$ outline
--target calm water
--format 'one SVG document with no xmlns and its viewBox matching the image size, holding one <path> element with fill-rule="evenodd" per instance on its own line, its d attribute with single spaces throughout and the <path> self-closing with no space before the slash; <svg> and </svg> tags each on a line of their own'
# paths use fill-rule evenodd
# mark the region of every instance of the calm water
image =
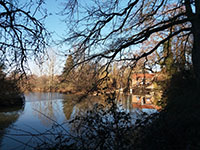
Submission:
<svg viewBox="0 0 200 150">
<path fill-rule="evenodd" d="M 32 148 L 24 146 L 27 144 L 30 146 L 32 145 L 36 145 L 43 140 L 41 133 L 49 133 L 49 130 L 56 133 L 70 130 L 70 128 L 68 124 L 68 120 L 74 116 L 80 113 L 85 111 L 96 103 L 98 102 L 103 103 L 103 101 L 99 98 L 91 98 L 91 100 L 83 101 L 77 104 L 76 101 L 77 97 L 73 96 L 56 93 L 30 93 L 25 95 L 26 102 L 24 108 L 18 108 L 11 110 L 0 110 L 0 150 L 19 150 L 24 148 L 26 149 L 30 149 Z M 132 101 L 132 96 L 125 96 L 121 95 L 118 102 L 119 106 L 130 113 L 135 114 L 137 110 L 136 108 L 133 108 Z M 151 113 L 157 111 L 155 110 L 146 109 L 142 110 Z M 63 124 L 64 129 L 60 128 L 59 124 Z M 45 139 L 50 139 L 48 134 L 44 134 L 48 137 Z"/>
</svg>

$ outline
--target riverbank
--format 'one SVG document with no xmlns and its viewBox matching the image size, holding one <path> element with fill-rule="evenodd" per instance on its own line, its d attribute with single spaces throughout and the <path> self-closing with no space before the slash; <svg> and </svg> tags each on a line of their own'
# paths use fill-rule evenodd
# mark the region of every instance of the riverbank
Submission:
<svg viewBox="0 0 200 150">
<path fill-rule="evenodd" d="M 0 107 L 9 107 L 22 106 L 24 103 L 24 96 L 22 92 L 18 86 L 18 81 L 14 79 L 11 78 L 7 78 L 3 76 L 3 77 L 0 78 Z"/>
<path fill-rule="evenodd" d="M 0 108 L 9 107 L 13 107 L 20 106 L 24 105 L 25 98 L 24 98 L 23 94 L 13 94 L 7 93 L 9 94 L 0 94 Z"/>
</svg>

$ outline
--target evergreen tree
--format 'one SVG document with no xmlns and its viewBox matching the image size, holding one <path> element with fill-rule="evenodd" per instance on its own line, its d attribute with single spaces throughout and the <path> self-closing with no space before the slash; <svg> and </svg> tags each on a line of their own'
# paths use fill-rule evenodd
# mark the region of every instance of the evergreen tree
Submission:
<svg viewBox="0 0 200 150">
<path fill-rule="evenodd" d="M 69 55 L 67 58 L 64 69 L 63 68 L 63 73 L 64 75 L 68 75 L 69 73 L 72 69 L 74 65 L 74 61 L 72 55 Z"/>
<path fill-rule="evenodd" d="M 172 39 L 171 39 L 167 41 L 163 44 L 163 49 L 164 61 L 162 62 L 161 63 L 162 72 L 165 73 L 170 77 L 176 72 L 175 62 L 174 57 L 172 50 Z"/>
<path fill-rule="evenodd" d="M 63 71 L 61 76 L 61 80 L 59 81 L 61 81 L 60 88 L 61 92 L 71 93 L 72 92 L 75 90 L 74 86 L 75 74 L 75 70 L 73 68 L 74 64 L 74 60 L 72 55 L 69 55 L 66 60 L 65 67 L 64 65 Z"/>
</svg>

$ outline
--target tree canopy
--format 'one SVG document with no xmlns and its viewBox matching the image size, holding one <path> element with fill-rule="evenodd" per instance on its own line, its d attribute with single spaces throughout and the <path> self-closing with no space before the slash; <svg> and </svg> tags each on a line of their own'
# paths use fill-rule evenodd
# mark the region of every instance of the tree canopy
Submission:
<svg viewBox="0 0 200 150">
<path fill-rule="evenodd" d="M 169 39 L 176 40 L 176 44 L 181 42 L 183 47 L 182 50 L 187 51 L 188 47 L 192 47 L 192 55 L 188 56 L 188 57 L 192 58 L 193 68 L 197 79 L 200 81 L 200 59 L 197 58 L 200 57 L 200 42 L 197 41 L 200 39 L 200 0 L 180 0 L 176 1 L 172 0 L 116 0 L 108 0 L 104 1 L 100 0 L 91 1 L 86 3 L 76 0 L 68 0 L 62 13 L 62 14 L 66 16 L 66 21 L 69 28 L 69 32 L 67 38 L 63 38 L 65 43 L 70 43 L 76 49 L 70 53 L 77 57 L 76 62 L 78 63 L 93 60 L 99 61 L 102 59 L 107 59 L 107 65 L 114 61 L 126 61 L 130 66 L 134 66 L 135 63 L 142 58 L 148 59 L 148 56 L 154 53 L 155 51 L 160 52 L 163 50 L 161 48 Z M 153 39 L 145 50 L 141 50 L 143 44 L 152 39 Z"/>
</svg>

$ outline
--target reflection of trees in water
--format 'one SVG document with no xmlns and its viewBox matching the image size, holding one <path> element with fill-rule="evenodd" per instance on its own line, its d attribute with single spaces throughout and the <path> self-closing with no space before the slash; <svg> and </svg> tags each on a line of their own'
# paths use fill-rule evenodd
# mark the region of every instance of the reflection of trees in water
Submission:
<svg viewBox="0 0 200 150">
<path fill-rule="evenodd" d="M 37 102 L 31 103 L 32 104 L 33 114 L 38 117 L 43 125 L 47 126 L 51 126 L 53 123 L 52 119 L 55 120 L 57 120 L 57 118 L 59 115 L 59 110 L 61 109 L 57 100 L 54 100 L 58 97 L 56 97 L 56 93 L 37 93 L 36 98 L 37 98 Z"/>
<path fill-rule="evenodd" d="M 88 109 L 93 107 L 95 105 L 93 104 L 99 103 L 103 104 L 105 103 L 105 99 L 102 95 L 101 97 L 99 96 L 89 96 L 85 99 L 84 99 L 79 102 L 78 101 L 79 99 L 80 98 L 75 95 L 69 95 L 71 96 L 66 96 L 63 102 L 63 111 L 67 120 L 71 119 L 71 118 L 87 111 Z"/>
<path fill-rule="evenodd" d="M 102 95 L 103 96 L 95 96 L 87 97 L 87 99 L 85 100 L 80 101 L 82 102 L 77 102 L 78 100 L 77 96 L 74 96 L 70 95 L 72 96 L 67 96 L 63 102 L 63 111 L 67 120 L 68 120 L 75 116 L 80 115 L 80 114 L 85 112 L 91 108 L 97 103 L 100 103 L 104 105 L 106 104 L 105 99 L 106 98 Z M 119 93 L 117 96 L 116 100 L 116 104 L 120 107 L 127 111 L 127 112 L 131 112 L 134 109 L 132 103 L 132 99 L 133 95 L 129 94 Z"/>
<path fill-rule="evenodd" d="M 123 109 L 124 109 L 128 112 L 129 112 L 133 109 L 132 104 L 132 94 L 129 94 L 119 93 L 117 96 L 116 102 L 119 107 L 121 105 Z"/>
<path fill-rule="evenodd" d="M 16 122 L 20 115 L 23 110 L 23 107 L 15 107 L 17 108 L 6 109 L 6 107 L 3 111 L 1 108 L 0 115 L 0 146 L 1 148 L 1 144 L 4 134 L 6 133 L 6 129 L 11 126 L 14 122 Z"/>
<path fill-rule="evenodd" d="M 63 102 L 63 111 L 67 120 L 69 120 L 70 119 L 73 112 L 74 107 L 76 104 L 76 97 L 74 96 L 66 96 Z"/>
<path fill-rule="evenodd" d="M 114 95 L 110 95 L 107 99 L 103 99 L 101 102 L 99 98 L 99 103 L 103 102 L 103 104 L 96 104 L 92 107 L 90 108 L 82 114 L 78 114 L 76 117 L 71 120 L 71 130 L 70 130 L 73 135 L 72 139 L 74 138 L 76 139 L 71 142 L 75 142 L 71 145 L 74 146 L 73 149 L 117 149 L 122 146 L 124 147 L 129 143 L 131 139 L 129 135 L 133 132 L 129 132 L 131 128 L 132 125 L 131 116 L 127 113 L 119 109 L 116 104 L 116 99 Z"/>
<path fill-rule="evenodd" d="M 71 119 L 73 117 L 78 115 L 83 112 L 83 113 L 89 109 L 90 108 L 94 106 L 94 104 L 98 103 L 105 104 L 105 98 L 102 94 L 102 96 L 95 96 L 87 97 L 87 99 L 82 101 L 78 103 L 78 97 L 75 95 L 69 95 L 65 97 L 63 103 L 63 111 L 67 120 Z M 136 109 L 142 109 L 140 108 L 133 107 L 134 100 L 137 99 L 138 95 L 129 94 L 125 93 L 120 93 L 116 95 L 116 102 L 117 106 L 127 111 L 128 112 L 135 112 Z M 139 95 L 145 97 L 146 100 L 150 98 L 149 97 L 148 95 Z M 152 95 L 153 99 L 155 99 L 155 95 Z"/>
</svg>

